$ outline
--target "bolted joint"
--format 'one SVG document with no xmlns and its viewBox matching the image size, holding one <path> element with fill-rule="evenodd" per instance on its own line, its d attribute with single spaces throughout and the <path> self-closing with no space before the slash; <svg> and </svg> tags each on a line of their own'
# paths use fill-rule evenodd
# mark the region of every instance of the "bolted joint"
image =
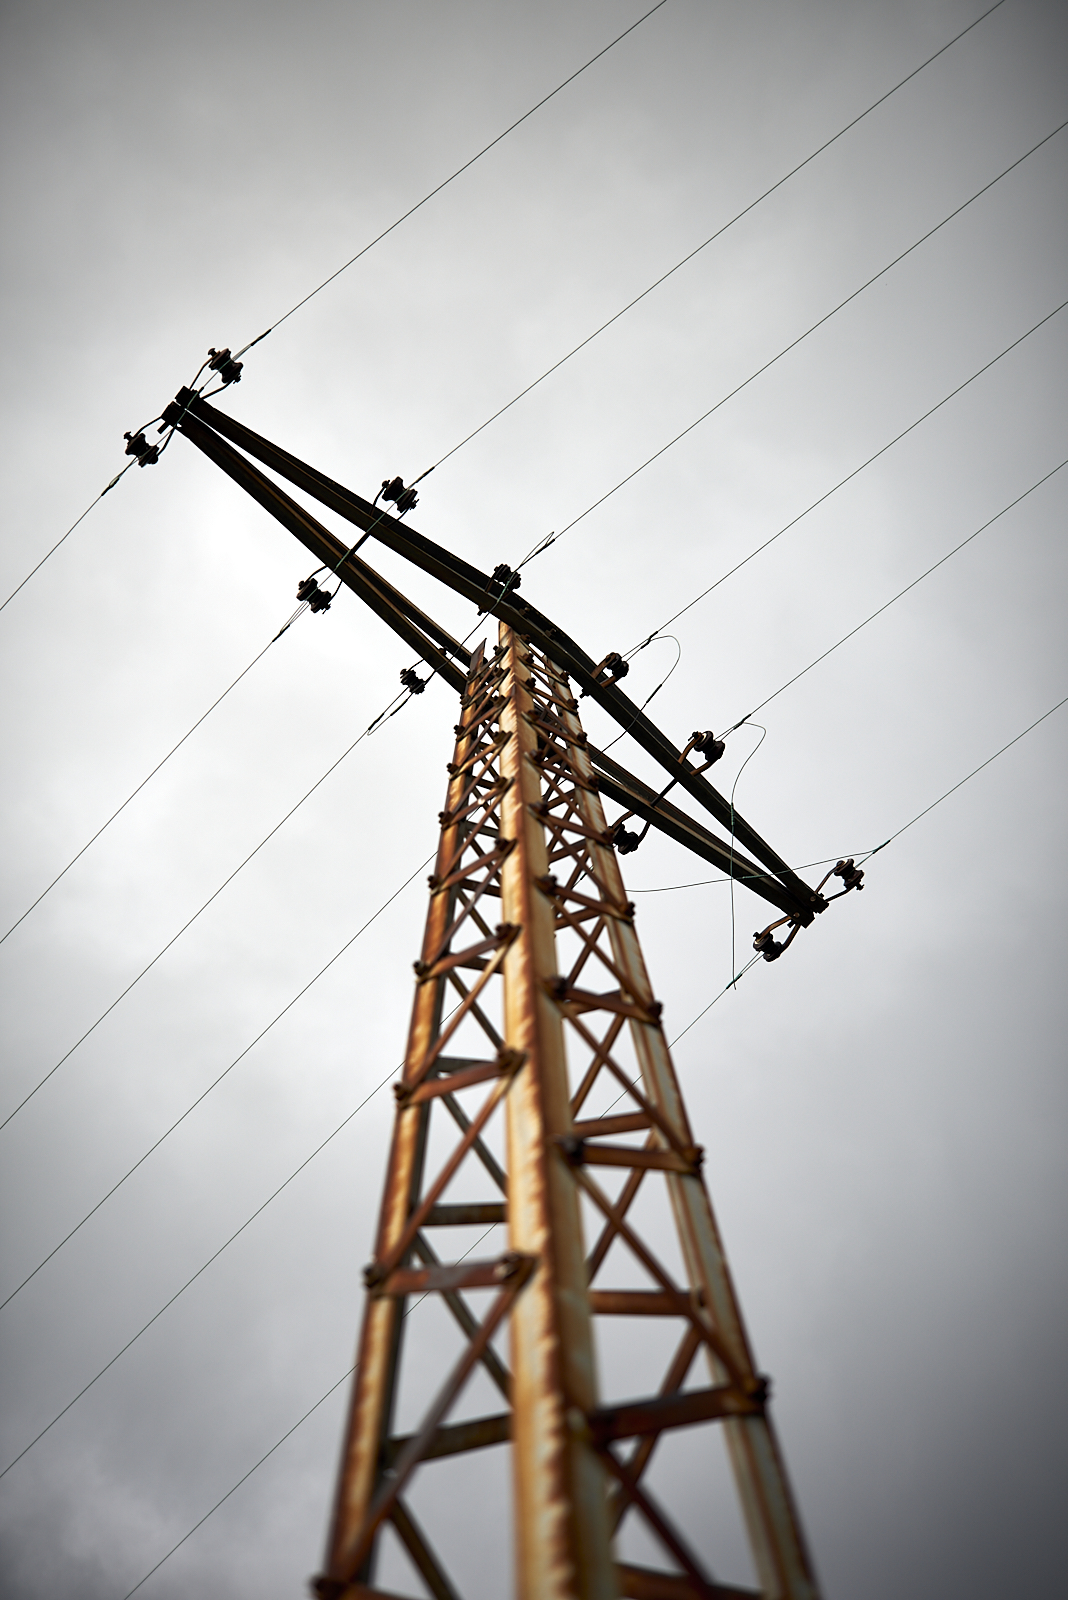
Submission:
<svg viewBox="0 0 1068 1600">
<path fill-rule="evenodd" d="M 370 1262 L 363 1270 L 363 1277 L 365 1285 L 368 1291 L 373 1292 L 379 1288 L 384 1281 L 386 1275 L 381 1264 L 377 1262 Z"/>
<path fill-rule="evenodd" d="M 501 1257 L 494 1270 L 494 1276 L 497 1282 L 503 1283 L 513 1280 L 525 1267 L 529 1258 L 516 1251 L 510 1251 Z"/>
<path fill-rule="evenodd" d="M 496 1059 L 502 1075 L 513 1075 L 523 1067 L 527 1060 L 527 1052 L 509 1047 L 503 1047 L 498 1051 Z"/>
<path fill-rule="evenodd" d="M 557 878 L 551 874 L 547 874 L 535 879 L 536 886 L 545 894 L 551 898 L 555 897 L 559 891 L 559 883 Z"/>
<path fill-rule="evenodd" d="M 570 1166 L 580 1166 L 585 1164 L 585 1149 L 586 1141 L 579 1136 L 572 1134 L 557 1137 L 556 1142 L 564 1158 Z"/>
<path fill-rule="evenodd" d="M 413 1090 L 410 1086 L 402 1081 L 399 1081 L 393 1085 L 393 1093 L 396 1101 L 399 1107 L 403 1107 L 411 1098 Z"/>
<path fill-rule="evenodd" d="M 705 1158 L 705 1148 L 701 1145 L 687 1145 L 682 1152 L 684 1157 L 693 1168 L 695 1173 L 700 1171 L 703 1166 Z"/>
</svg>

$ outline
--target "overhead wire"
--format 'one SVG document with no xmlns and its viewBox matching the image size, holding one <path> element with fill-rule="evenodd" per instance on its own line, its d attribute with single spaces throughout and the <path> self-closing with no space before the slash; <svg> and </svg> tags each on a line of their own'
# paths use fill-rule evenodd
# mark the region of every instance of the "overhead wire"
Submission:
<svg viewBox="0 0 1068 1600">
<path fill-rule="evenodd" d="M 0 1303 L 0 1310 L 4 1309 L 130 1178 L 274 1027 L 308 992 L 415 879 L 433 859 L 432 854 L 403 882 L 373 914 L 298 991 L 234 1059 L 154 1142 L 38 1264 Z M 334 1132 L 340 1132 L 344 1122 Z"/>
<path fill-rule="evenodd" d="M 858 856 L 863 855 L 864 859 L 868 859 L 873 855 L 884 849 L 905 832 L 937 807 L 968 782 L 1010 749 L 1022 739 L 1063 706 L 1068 703 L 1068 696 L 1065 696 L 1053 706 L 1036 719 L 1024 729 L 982 762 L 946 791 L 893 833 L 881 844 L 866 852 L 850 852 Z M 315 1404 L 256 1462 L 243 1476 L 227 1492 L 178 1542 L 138 1583 L 126 1596 L 124 1600 L 130 1600 L 130 1597 L 158 1568 L 166 1560 L 209 1518 L 247 1479 L 265 1461 L 291 1436 L 293 1432 L 317 1410 L 341 1385 L 351 1376 L 355 1369 L 354 1367 L 347 1370 Z M 226 1248 L 251 1221 L 272 1201 L 313 1158 L 321 1151 L 352 1118 L 369 1100 L 374 1094 L 378 1093 L 389 1078 L 383 1080 L 372 1092 L 339 1127 L 339 1128 L 318 1146 L 312 1153 L 294 1172 L 268 1199 L 227 1242 L 200 1270 L 189 1283 L 193 1282 L 208 1265 L 221 1254 L 221 1250 Z M 757 963 L 761 958 L 759 954 L 752 957 L 741 970 L 733 975 L 731 979 L 695 1017 L 669 1042 L 669 1048 L 674 1048 L 676 1044 L 700 1022 L 710 1009 L 732 989 L 736 989 L 738 983 Z M 820 861 L 807 863 L 804 865 L 811 866 L 823 865 L 836 858 L 825 858 Z M 111 1367 L 118 1358 L 117 1355 L 97 1376 L 98 1378 Z M 484 1234 L 469 1249 L 465 1254 L 469 1254 L 471 1249 L 475 1248 L 488 1235 Z M 163 1313 L 178 1295 L 176 1295 L 157 1313 L 157 1317 Z M 639 890 L 631 891 L 636 893 L 649 892 L 664 892 L 663 890 L 651 889 L 649 890 Z M 70 1407 L 69 1405 L 49 1425 L 49 1429 Z M 669 888 L 680 888 L 700 886 L 696 885 L 689 885 L 665 886 Z M 154 1317 L 140 1332 L 144 1332 L 157 1318 Z M 717 880 L 709 880 L 713 882 L 726 882 L 725 878 Z M 38 1437 L 42 1437 L 48 1431 L 46 1427 Z M 129 1346 L 125 1346 L 123 1350 L 118 1353 L 120 1357 Z M 618 1103 L 619 1099 L 623 1098 L 623 1094 L 620 1094 L 614 1104 Z M 80 1394 L 69 1404 L 73 1405 L 80 1396 Z M 189 1286 L 188 1282 L 178 1293 L 184 1292 L 184 1288 Z M 37 1442 L 35 1438 L 27 1448 L 32 1448 L 32 1444 Z M 14 1461 L 8 1465 L 15 1465 Z M 135 1338 L 141 1337 L 139 1333 Z M 91 1387 L 91 1383 L 85 1387 Z M 94 1378 L 93 1382 L 98 1381 Z M 611 1105 L 608 1109 L 612 1109 Z M 131 1344 L 135 1341 L 131 1340 Z"/>
<path fill-rule="evenodd" d="M 763 374 L 776 364 L 916 250 L 983 196 L 1068 126 L 1066 119 L 953 210 L 744 379 L 573 518 L 563 528 L 546 536 L 530 549 L 519 564 L 519 570 L 560 541 L 566 534 L 628 484 Z"/>
<path fill-rule="evenodd" d="M 0 1130 L 4 1129 L 12 1120 L 116 1008 L 177 941 L 199 918 L 275 835 L 361 743 L 376 729 L 380 722 L 409 697 L 403 692 L 346 748 L 245 857 L 107 1007 L 36 1084 L 0 1122 Z"/>
<path fill-rule="evenodd" d="M 640 644 L 627 651 L 628 660 L 661 635 L 662 630 L 670 626 L 816 509 L 987 372 L 1068 306 L 1066 299 L 1056 306 L 1025 332 L 1015 339 L 897 434 L 838 481 L 778 530 L 761 543 L 672 615 Z"/>
<path fill-rule="evenodd" d="M 732 733 L 742 726 L 751 725 L 750 719 L 843 645 L 967 546 L 981 534 L 1051 479 L 1068 465 L 1068 458 L 1065 458 L 997 512 L 858 624 L 799 671 L 795 673 L 737 722 L 727 732 Z"/>
<path fill-rule="evenodd" d="M 845 135 L 1004 4 L 1006 0 L 996 2 L 859 113 L 704 240 L 591 333 L 412 480 L 413 487 L 462 448 L 672 276 Z M 235 361 L 259 343 L 325 287 L 380 242 L 495 145 L 662 6 L 667 0 L 662 0 L 635 23 L 482 150 L 372 240 L 365 247 L 264 331 L 236 352 Z M 0 606 L 1 612 L 82 521 L 96 503 L 92 503 Z M 107 486 L 96 499 L 102 498 L 134 464 L 132 460 Z M 164 452 L 173 437 L 173 429 L 159 452 Z"/>
<path fill-rule="evenodd" d="M 761 543 L 670 617 L 640 643 L 624 653 L 628 660 L 659 638 L 675 638 L 663 631 L 671 625 L 843 487 L 1029 338 L 1068 305 L 1066 299 L 1000 351 L 806 507 L 775 533 Z M 269 644 L 249 664 L 193 724 L 156 766 L 146 776 L 0 938 L 0 945 L 37 906 L 140 791 L 261 658 Z M 680 657 L 638 710 L 643 711 L 668 680 L 681 657 L 681 646 L 674 640 L 680 652 Z M 335 572 L 375 529 L 373 524 L 334 566 Z M 270 642 L 274 643 L 306 608 L 306 601 L 291 616 Z M 609 750 L 624 734 L 619 734 L 604 749 Z"/>
<path fill-rule="evenodd" d="M 418 211 L 545 105 L 666 4 L 668 0 L 658 0 L 652 7 L 493 139 L 417 202 L 275 321 L 266 330 L 236 352 L 235 360 L 261 342 L 318 294 Z"/>
<path fill-rule="evenodd" d="M 996 0 L 994 4 L 885 92 L 723 224 L 537 377 L 422 472 L 412 483 L 417 484 L 498 419 L 588 345 L 695 258 L 851 130 L 1000 7 L 1004 0 Z"/>
</svg>

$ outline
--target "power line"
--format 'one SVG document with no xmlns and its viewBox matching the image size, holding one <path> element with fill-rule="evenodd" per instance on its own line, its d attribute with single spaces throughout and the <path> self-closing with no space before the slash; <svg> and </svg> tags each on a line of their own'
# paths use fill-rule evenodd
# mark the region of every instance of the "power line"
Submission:
<svg viewBox="0 0 1068 1600">
<path fill-rule="evenodd" d="M 1068 126 L 1067 119 L 1059 125 L 925 233 L 721 398 L 576 516 L 561 529 L 552 533 L 532 548 L 519 564 L 521 568 L 556 543 L 567 533 L 709 418 L 724 405 L 777 363 L 919 247 L 943 228 Z"/>
<path fill-rule="evenodd" d="M 412 483 L 421 481 L 517 403 L 715 241 L 889 99 L 995 11 L 1005 2 L 996 0 L 994 4 L 793 167 L 613 315 L 423 471 Z M 238 358 L 263 339 L 323 288 L 380 242 L 515 128 L 667 2 L 661 1 L 546 97 L 386 229 L 270 327 L 236 353 Z M 0 606 L 1 611 L 77 527 L 92 508 L 94 501 Z M 132 460 L 97 498 L 107 493 L 133 464 Z"/>
<path fill-rule="evenodd" d="M 628 658 L 662 635 L 663 629 L 673 625 L 677 620 L 836 493 L 1000 361 L 1067 306 L 1067 300 L 1057 306 L 896 435 L 806 507 L 775 533 L 761 543 L 670 617 L 640 645 L 627 651 Z"/>
<path fill-rule="evenodd" d="M 500 417 L 687 264 L 851 130 L 937 59 L 1000 6 L 1005 0 L 996 0 L 996 3 L 882 95 L 738 212 L 576 345 L 425 470 L 412 483 L 421 481 Z"/>
<path fill-rule="evenodd" d="M 859 632 L 920 583 L 962 550 L 988 528 L 1068 465 L 1066 458 L 1002 508 L 860 623 L 764 699 L 733 727 L 738 727 L 748 723 L 749 719 Z"/>
<path fill-rule="evenodd" d="M 162 758 L 136 786 L 37 897 L 24 911 L 0 938 L 0 945 L 9 937 L 62 879 L 66 874 L 117 818 L 149 782 L 263 657 L 280 635 L 276 635 L 248 664 L 228 686 L 196 720 Z"/>
<path fill-rule="evenodd" d="M 396 1069 L 392 1070 L 294 1170 L 197 1270 L 78 1392 L 0 1472 L 0 1478 L 6 1475 L 72 1408 L 203 1274 L 288 1186 L 344 1129 L 389 1081 Z"/>
<path fill-rule="evenodd" d="M 13 1119 L 145 976 L 188 929 L 219 896 L 270 840 L 325 781 L 392 711 L 389 707 L 356 738 L 246 856 L 122 991 L 0 1123 L 0 1131 Z M 400 694 L 391 705 L 397 709 L 407 700 Z"/>
<path fill-rule="evenodd" d="M 668 0 L 658 0 L 655 5 L 527 111 L 386 228 L 281 316 L 267 329 L 236 353 L 240 356 L 264 339 L 326 287 L 450 184 L 624 39 L 663 6 Z"/>
<path fill-rule="evenodd" d="M 432 856 L 426 859 L 373 914 L 287 1003 L 224 1070 L 153 1143 L 133 1165 L 57 1244 L 0 1304 L 0 1310 L 4 1309 L 38 1273 L 81 1229 L 230 1073 L 341 957 L 432 860 Z"/>
</svg>

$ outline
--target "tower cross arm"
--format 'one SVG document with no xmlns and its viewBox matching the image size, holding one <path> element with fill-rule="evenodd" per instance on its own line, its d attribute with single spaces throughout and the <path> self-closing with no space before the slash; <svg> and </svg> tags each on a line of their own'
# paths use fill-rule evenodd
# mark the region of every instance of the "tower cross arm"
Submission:
<svg viewBox="0 0 1068 1600">
<path fill-rule="evenodd" d="M 207 444 L 208 434 L 219 444 L 226 439 L 419 568 L 509 626 L 531 638 L 677 782 L 790 892 L 791 910 L 806 922 L 826 903 L 695 768 L 689 765 L 678 748 L 617 685 L 597 678 L 597 662 L 546 615 L 488 575 L 420 533 L 407 522 L 385 514 L 379 508 L 187 390 L 180 391 L 171 409 L 177 428 L 241 482 L 236 469 Z M 261 487 L 257 493 L 249 476 L 243 486 L 278 516 L 273 504 L 267 504 L 262 484 L 289 501 L 270 481 L 257 474 Z M 306 524 L 314 521 L 291 500 L 288 504 Z M 451 664 L 442 674 L 451 684 L 457 675 Z M 308 543 L 298 525 L 290 529 Z M 386 581 L 374 575 L 378 586 Z"/>
</svg>

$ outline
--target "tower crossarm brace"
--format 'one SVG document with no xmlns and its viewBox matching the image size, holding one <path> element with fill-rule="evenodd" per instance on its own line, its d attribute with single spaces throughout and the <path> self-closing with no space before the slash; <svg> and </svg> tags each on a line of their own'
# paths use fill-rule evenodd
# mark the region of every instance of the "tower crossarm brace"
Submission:
<svg viewBox="0 0 1068 1600">
<path fill-rule="evenodd" d="M 816 1600 L 817 1591 L 768 1412 L 768 1385 L 755 1366 L 704 1182 L 702 1151 L 694 1142 L 612 844 L 570 681 L 548 653 L 502 622 L 496 650 L 475 652 L 462 696 L 392 1137 L 326 1560 L 315 1589 L 324 1600 L 390 1595 L 398 1562 L 443 1600 L 491 1590 L 447 1520 L 431 1532 L 416 1517 L 424 1474 L 458 1472 L 481 1451 L 506 1450 L 512 1469 L 492 1482 L 511 1486 L 512 1568 L 518 1600 L 741 1600 Z M 648 1485 L 653 1453 L 669 1454 L 680 1428 L 723 1430 L 760 1590 L 745 1590 L 712 1577 L 701 1522 L 694 1539 Z M 667 1366 L 642 1358 L 638 1397 L 603 1393 L 598 1352 L 627 1328 L 648 1328 L 653 1317 L 667 1336 Z M 618 1551 L 630 1518 L 660 1552 L 659 1567 L 637 1566 Z M 411 1296 L 427 1297 L 441 1308 L 432 1338 L 405 1321 Z M 477 1515 L 496 1527 L 509 1521 L 478 1503 Z M 663 1191 L 665 1222 L 643 1204 Z M 390 1576 L 377 1586 L 388 1529 Z M 509 1591 L 506 1572 L 491 1592 Z"/>
<path fill-rule="evenodd" d="M 164 416 L 235 478 L 234 462 L 209 446 L 208 435 L 225 438 L 270 469 L 459 594 L 531 639 L 553 664 L 570 675 L 585 695 L 589 695 L 705 810 L 732 833 L 732 837 L 790 892 L 790 912 L 807 924 L 826 902 L 808 886 L 696 768 L 683 759 L 681 751 L 617 685 L 596 677 L 596 662 L 554 622 L 515 592 L 415 530 L 408 522 L 384 514 L 369 502 L 194 395 L 192 390 L 182 390 Z M 262 492 L 255 495 L 265 505 Z"/>
</svg>

